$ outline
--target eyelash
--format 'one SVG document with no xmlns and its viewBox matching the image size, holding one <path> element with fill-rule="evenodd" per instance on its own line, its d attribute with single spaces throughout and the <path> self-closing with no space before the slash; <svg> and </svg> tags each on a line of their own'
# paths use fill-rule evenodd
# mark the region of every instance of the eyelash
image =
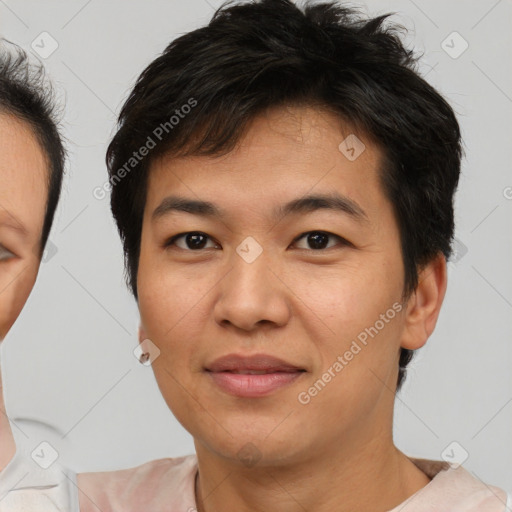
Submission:
<svg viewBox="0 0 512 512">
<path fill-rule="evenodd" d="M 294 239 L 292 243 L 295 243 L 303 238 L 307 235 L 315 233 L 316 234 L 321 234 L 333 237 L 339 240 L 341 246 L 355 247 L 353 244 L 342 237 L 326 231 L 316 230 L 311 230 L 303 233 Z M 184 232 L 173 236 L 167 240 L 164 244 L 164 248 L 168 248 L 174 245 L 175 247 L 175 241 L 188 235 L 193 234 L 198 235 L 202 235 L 206 237 L 210 240 L 213 240 L 210 236 L 203 232 L 199 231 L 192 231 L 188 232 Z M 324 252 L 330 249 L 336 248 L 336 246 L 319 249 L 299 249 L 301 250 L 305 250 L 317 252 Z M 183 249 L 178 246 L 178 249 L 188 252 L 200 252 L 205 249 Z"/>
</svg>

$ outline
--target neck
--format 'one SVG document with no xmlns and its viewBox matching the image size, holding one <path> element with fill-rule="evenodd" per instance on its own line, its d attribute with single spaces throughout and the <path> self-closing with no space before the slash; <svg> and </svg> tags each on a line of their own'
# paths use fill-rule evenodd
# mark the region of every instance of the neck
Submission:
<svg viewBox="0 0 512 512">
<path fill-rule="evenodd" d="M 4 469 L 13 457 L 15 453 L 16 448 L 9 421 L 5 408 L 3 394 L 3 387 L 1 369 L 1 359 L 0 361 L 0 471 Z M 1 345 L 0 350 L 1 352 Z"/>
<path fill-rule="evenodd" d="M 246 468 L 237 463 L 220 459 L 196 442 L 199 474 L 196 483 L 197 512 L 217 512 L 223 510 L 236 510 L 240 512 L 264 512 L 270 510 L 286 510 L 292 512 L 311 510 L 318 512 L 346 512 L 356 510 L 371 510 L 377 512 L 386 512 L 399 505 L 410 496 L 429 483 L 430 479 L 393 445 L 391 434 L 380 438 L 373 432 L 367 432 L 371 437 L 362 437 L 360 429 L 355 436 L 347 435 L 343 442 L 332 443 L 322 451 L 315 448 L 309 450 L 314 456 L 285 465 L 278 463 Z"/>
</svg>

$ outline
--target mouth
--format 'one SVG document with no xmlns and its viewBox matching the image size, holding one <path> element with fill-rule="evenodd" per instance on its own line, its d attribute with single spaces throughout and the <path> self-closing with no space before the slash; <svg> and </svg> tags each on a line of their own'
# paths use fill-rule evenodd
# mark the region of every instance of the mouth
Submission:
<svg viewBox="0 0 512 512">
<path fill-rule="evenodd" d="M 244 356 L 239 354 L 230 354 L 216 359 L 210 364 L 205 367 L 206 371 L 215 372 L 233 372 L 240 373 L 259 372 L 268 373 L 285 372 L 306 371 L 299 366 L 290 363 L 274 356 L 263 354 L 256 354 L 248 356 Z"/>
<path fill-rule="evenodd" d="M 306 371 L 301 369 L 293 370 L 281 370 L 277 369 L 259 370 L 248 370 L 241 369 L 237 370 L 225 370 L 221 372 L 215 372 L 218 373 L 228 373 L 244 375 L 261 375 L 277 373 L 293 373 L 297 371 Z"/>
<path fill-rule="evenodd" d="M 305 369 L 272 356 L 261 354 L 246 357 L 236 354 L 232 354 L 218 359 L 206 367 L 205 371 L 219 389 L 227 393 L 238 397 L 253 398 L 267 396 L 293 383 L 306 371 Z"/>
</svg>

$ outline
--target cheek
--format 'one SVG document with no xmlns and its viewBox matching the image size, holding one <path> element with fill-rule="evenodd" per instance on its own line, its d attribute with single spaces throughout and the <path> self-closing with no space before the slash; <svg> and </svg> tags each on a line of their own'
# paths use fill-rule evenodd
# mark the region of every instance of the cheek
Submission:
<svg viewBox="0 0 512 512">
<path fill-rule="evenodd" d="M 138 304 L 142 324 L 148 338 L 157 345 L 161 352 L 161 357 L 154 362 L 173 364 L 178 359 L 184 361 L 188 353 L 193 350 L 193 343 L 188 340 L 199 339 L 200 333 L 193 331 L 202 327 L 201 321 L 194 321 L 196 317 L 205 306 L 203 301 L 206 291 L 210 288 L 201 281 L 188 278 L 181 272 L 173 270 L 157 261 L 151 261 L 141 258 L 137 282 L 138 294 Z"/>
<path fill-rule="evenodd" d="M 303 325 L 314 344 L 313 350 L 318 354 L 318 370 L 311 380 L 310 385 L 314 386 L 318 379 L 323 380 L 316 386 L 322 388 L 323 381 L 328 382 L 326 392 L 319 393 L 316 407 L 322 404 L 327 410 L 335 404 L 339 405 L 340 414 L 345 410 L 369 410 L 375 398 L 382 391 L 383 381 L 392 389 L 393 375 L 397 368 L 400 334 L 403 328 L 400 299 L 401 295 L 401 280 L 397 277 L 400 265 L 396 263 L 386 272 L 380 271 L 381 266 L 377 262 L 357 267 L 332 269 L 331 273 L 320 269 L 306 279 L 299 276 L 295 279 L 294 291 L 303 301 L 303 319 L 306 314 L 313 320 Z"/>
<path fill-rule="evenodd" d="M 315 342 L 321 363 L 318 370 L 301 389 L 300 403 L 311 402 L 307 405 L 309 413 L 320 418 L 325 429 L 334 430 L 360 422 L 374 414 L 380 399 L 387 401 L 392 400 L 398 366 L 399 341 L 403 325 L 400 302 L 388 293 L 377 294 L 374 289 L 372 294 L 346 293 L 340 301 L 326 301 L 332 310 L 326 322 L 334 332 L 322 338 L 317 337 Z"/>
<path fill-rule="evenodd" d="M 303 273 L 292 276 L 293 281 L 290 285 L 301 303 L 321 320 L 329 333 L 335 338 L 347 339 L 356 336 L 361 330 L 372 325 L 396 302 L 400 300 L 401 292 L 401 285 L 395 274 L 395 269 L 390 269 L 385 272 L 375 272 L 375 265 L 369 264 L 349 267 L 312 268 L 306 278 Z"/>
<path fill-rule="evenodd" d="M 199 308 L 204 307 L 202 302 L 198 302 L 200 298 L 198 286 L 178 272 L 173 272 L 168 269 L 164 272 L 156 265 L 141 260 L 143 271 L 138 273 L 138 303 L 141 320 L 147 336 L 160 350 L 160 354 L 151 365 L 161 393 L 169 408 L 177 419 L 189 432 L 193 432 L 195 422 L 192 418 L 200 416 L 204 411 L 196 400 L 191 400 L 191 396 L 200 396 L 196 389 L 197 384 L 194 373 L 198 366 L 194 364 L 194 355 L 197 350 L 194 341 L 201 339 L 201 331 L 205 331 L 203 324 L 195 319 L 199 313 Z"/>
<path fill-rule="evenodd" d="M 0 288 L 2 291 L 0 294 L 0 340 L 4 338 L 20 314 L 27 300 L 34 285 L 36 279 L 38 268 L 38 262 L 33 262 L 29 264 L 23 261 L 19 261 L 7 268 L 1 268 L 0 273 Z"/>
</svg>

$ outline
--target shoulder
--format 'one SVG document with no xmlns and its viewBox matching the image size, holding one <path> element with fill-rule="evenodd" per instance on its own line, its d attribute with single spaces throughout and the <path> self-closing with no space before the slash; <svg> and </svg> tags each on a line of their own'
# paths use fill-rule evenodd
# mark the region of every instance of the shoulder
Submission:
<svg viewBox="0 0 512 512">
<path fill-rule="evenodd" d="M 414 463 L 431 478 L 431 482 L 408 499 L 403 505 L 408 502 L 415 505 L 414 511 L 427 512 L 441 510 L 448 510 L 459 512 L 505 512 L 509 497 L 506 491 L 498 487 L 485 483 L 471 472 L 462 466 L 452 466 L 446 462 L 423 459 L 411 458 Z"/>
<path fill-rule="evenodd" d="M 136 467 L 122 470 L 79 474 L 77 480 L 81 512 L 98 511 L 106 512 L 151 510 L 152 511 L 168 510 L 172 503 L 177 510 L 186 511 L 190 508 L 195 506 L 194 493 L 194 480 L 197 468 L 197 460 L 195 454 L 182 457 L 154 460 Z"/>
</svg>

